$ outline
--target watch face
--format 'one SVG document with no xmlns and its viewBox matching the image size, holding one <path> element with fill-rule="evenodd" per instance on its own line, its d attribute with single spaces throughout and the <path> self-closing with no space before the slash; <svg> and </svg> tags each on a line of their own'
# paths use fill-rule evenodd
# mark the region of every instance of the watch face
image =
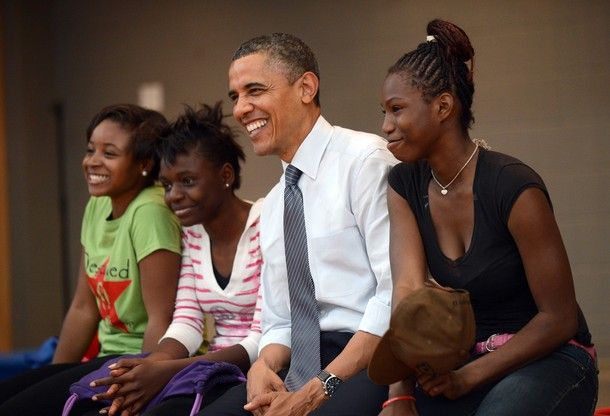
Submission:
<svg viewBox="0 0 610 416">
<path fill-rule="evenodd" d="M 332 376 L 326 380 L 325 384 L 325 388 L 329 396 L 332 396 L 333 394 L 338 388 L 341 383 L 341 381 L 338 377 Z"/>
</svg>

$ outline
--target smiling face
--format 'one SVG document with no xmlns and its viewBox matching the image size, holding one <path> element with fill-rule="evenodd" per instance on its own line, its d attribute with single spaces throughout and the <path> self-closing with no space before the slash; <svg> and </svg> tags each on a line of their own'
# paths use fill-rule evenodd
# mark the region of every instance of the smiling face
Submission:
<svg viewBox="0 0 610 416">
<path fill-rule="evenodd" d="M 128 203 L 138 194 L 143 187 L 145 182 L 141 172 L 145 169 L 143 164 L 135 161 L 132 150 L 132 141 L 129 133 L 116 122 L 109 120 L 104 120 L 96 126 L 91 135 L 87 146 L 87 150 L 82 163 L 89 192 L 91 196 L 109 196 L 114 202 L 121 201 Z"/>
<path fill-rule="evenodd" d="M 233 113 L 235 120 L 245 128 L 253 144 L 254 150 L 257 155 L 278 155 L 282 160 L 289 161 L 311 126 L 305 126 L 303 120 L 307 111 L 303 104 L 311 103 L 314 97 L 304 96 L 303 89 L 302 77 L 290 84 L 285 73 L 278 64 L 270 63 L 266 53 L 258 52 L 235 60 L 231 65 L 229 71 L 229 96 L 233 102 Z"/>
<path fill-rule="evenodd" d="M 388 138 L 388 148 L 398 160 L 409 162 L 413 162 L 427 157 L 431 148 L 439 134 L 439 119 L 435 115 L 436 106 L 434 98 L 430 103 L 424 100 L 421 91 L 411 85 L 403 75 L 393 73 L 387 76 L 382 87 L 382 107 L 384 114 L 382 129 Z"/>
<path fill-rule="evenodd" d="M 166 161 L 162 161 L 160 170 L 159 179 L 165 190 L 165 202 L 176 215 L 183 226 L 189 226 L 197 224 L 204 224 L 217 216 L 221 205 L 225 197 L 232 193 L 230 188 L 225 185 L 231 181 L 231 174 L 227 175 L 227 169 L 232 169 L 228 163 L 221 167 L 215 165 L 193 149 L 184 154 L 177 155 L 175 163 L 170 166 Z"/>
</svg>

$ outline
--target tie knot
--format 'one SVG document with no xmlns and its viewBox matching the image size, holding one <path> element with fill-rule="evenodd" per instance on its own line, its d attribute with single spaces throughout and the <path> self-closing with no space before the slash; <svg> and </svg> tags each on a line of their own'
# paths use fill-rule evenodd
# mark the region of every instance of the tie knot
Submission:
<svg viewBox="0 0 610 416">
<path fill-rule="evenodd" d="M 285 177 L 286 185 L 291 186 L 296 185 L 302 173 L 300 170 L 292 165 L 288 165 L 286 168 L 285 173 Z"/>
</svg>

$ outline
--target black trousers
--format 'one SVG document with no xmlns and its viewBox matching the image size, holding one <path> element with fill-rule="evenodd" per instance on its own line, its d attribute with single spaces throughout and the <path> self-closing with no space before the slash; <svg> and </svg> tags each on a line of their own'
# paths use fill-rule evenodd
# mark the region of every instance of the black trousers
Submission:
<svg viewBox="0 0 610 416">
<path fill-rule="evenodd" d="M 70 385 L 89 373 L 97 369 L 108 360 L 115 356 L 98 357 L 86 363 L 62 364 L 51 365 L 32 370 L 0 383 L 1 398 L 5 400 L 0 406 L 0 416 L 57 415 L 61 415 L 63 407 L 69 395 Z M 78 407 L 85 407 L 96 408 L 100 406 L 89 400 L 78 402 Z M 77 410 L 75 405 L 75 415 Z"/>
<path fill-rule="evenodd" d="M 344 382 L 332 398 L 310 415 L 319 416 L 363 416 L 368 415 L 377 416 L 381 409 L 381 405 L 388 397 L 388 386 L 378 386 L 371 382 L 367 375 L 365 369 L 355 376 Z M 246 402 L 246 384 L 242 383 L 230 389 L 223 395 L 200 411 L 199 416 L 215 416 L 219 415 L 230 416 L 248 416 L 252 414 L 242 409 Z M 322 332 L 321 337 L 321 361 L 322 367 L 326 367 L 343 349 L 353 334 L 337 332 Z M 283 371 L 280 376 L 285 377 L 287 371 Z"/>
</svg>

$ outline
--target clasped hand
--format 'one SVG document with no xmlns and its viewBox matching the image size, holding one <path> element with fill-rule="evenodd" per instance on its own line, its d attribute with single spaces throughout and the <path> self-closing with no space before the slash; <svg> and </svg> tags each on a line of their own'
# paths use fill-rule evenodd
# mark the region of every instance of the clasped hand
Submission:
<svg viewBox="0 0 610 416">
<path fill-rule="evenodd" d="M 262 362 L 256 362 L 251 368 L 248 373 L 247 390 L 247 398 L 248 402 L 244 407 L 244 409 L 251 412 L 256 416 L 301 416 L 306 415 L 317 408 L 326 398 L 319 382 L 315 380 L 307 384 L 301 389 L 295 392 L 288 392 L 283 382 L 279 376 Z M 315 391 L 316 386 L 320 391 Z"/>
<path fill-rule="evenodd" d="M 145 358 L 135 358 L 131 359 L 122 359 L 110 366 L 110 376 L 92 382 L 92 386 L 110 386 L 106 392 L 93 396 L 92 400 L 112 400 L 111 406 L 102 410 L 111 415 L 129 416 L 138 414 L 155 395 L 162 390 L 175 373 L 170 361 L 152 361 Z"/>
<path fill-rule="evenodd" d="M 472 389 L 468 387 L 460 370 L 456 370 L 440 375 L 423 375 L 418 377 L 417 381 L 422 390 L 431 397 L 442 395 L 451 400 L 456 399 L 468 393 Z"/>
</svg>

